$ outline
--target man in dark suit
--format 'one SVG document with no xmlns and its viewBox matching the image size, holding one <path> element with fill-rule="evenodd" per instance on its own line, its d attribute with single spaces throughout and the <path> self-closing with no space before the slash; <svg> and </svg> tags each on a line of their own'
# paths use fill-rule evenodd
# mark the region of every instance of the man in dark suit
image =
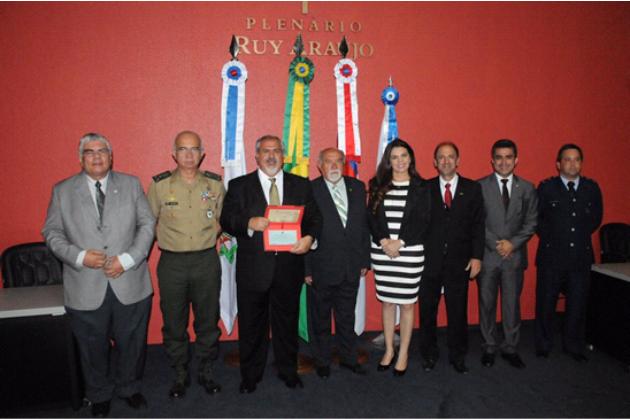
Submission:
<svg viewBox="0 0 630 419">
<path fill-rule="evenodd" d="M 560 175 L 542 181 L 538 188 L 539 208 L 537 233 L 540 239 L 536 257 L 537 271 L 536 304 L 536 356 L 547 358 L 552 346 L 553 322 L 559 292 L 564 292 L 566 299 L 563 339 L 563 348 L 572 358 L 579 362 L 588 361 L 583 352 L 585 345 L 585 322 L 590 274 L 590 267 L 594 260 L 591 236 L 601 224 L 603 208 L 600 188 L 594 180 L 581 176 L 581 170 L 583 158 L 582 150 L 576 144 L 565 144 L 558 151 L 556 165 Z"/>
<path fill-rule="evenodd" d="M 240 393 L 250 393 L 256 390 L 256 385 L 262 378 L 266 362 L 269 340 L 269 325 L 271 324 L 275 362 L 279 372 L 278 376 L 289 388 L 304 387 L 297 373 L 299 293 L 304 280 L 304 255 L 319 236 L 321 225 L 321 216 L 312 194 L 311 183 L 306 179 L 282 171 L 283 159 L 282 141 L 277 137 L 266 135 L 256 141 L 256 160 L 259 170 L 234 179 L 229 183 L 220 220 L 224 230 L 237 238 L 238 248 L 236 268 L 237 298 L 239 313 L 239 344 L 241 377 Z M 263 242 L 263 233 L 270 223 L 264 216 L 267 205 L 282 205 L 304 206 L 301 228 L 302 236 L 289 252 L 265 252 Z"/>
<path fill-rule="evenodd" d="M 344 152 L 334 148 L 326 148 L 319 153 L 318 167 L 322 176 L 312 181 L 313 195 L 322 215 L 323 221 L 322 232 L 318 240 L 316 249 L 306 255 L 305 281 L 309 286 L 310 303 L 309 305 L 314 333 L 312 337 L 317 374 L 324 379 L 330 376 L 331 350 L 331 311 L 334 310 L 336 335 L 340 354 L 340 366 L 362 376 L 367 372 L 357 361 L 357 336 L 354 330 L 356 297 L 360 279 L 370 267 L 370 240 L 367 219 L 365 184 L 357 179 L 342 176 L 345 160 Z"/>
<path fill-rule="evenodd" d="M 504 339 L 500 347 L 502 357 L 514 368 L 524 368 L 525 366 L 517 351 L 520 333 L 520 298 L 523 285 L 524 271 L 528 266 L 527 243 L 535 232 L 537 221 L 537 208 L 538 202 L 534 185 L 513 173 L 518 162 L 517 145 L 510 139 L 501 139 L 494 143 L 491 150 L 491 163 L 495 172 L 479 180 L 482 190 L 486 215 L 485 228 L 485 249 L 481 273 L 477 279 L 478 285 L 480 328 L 483 339 L 483 351 L 481 362 L 483 366 L 490 367 L 494 364 L 495 355 L 499 347 L 496 316 L 497 300 L 499 289 L 501 296 L 501 315 Z"/>
<path fill-rule="evenodd" d="M 447 333 L 450 363 L 458 373 L 467 373 L 465 358 L 467 350 L 467 317 L 468 283 L 469 279 L 475 278 L 480 271 L 484 248 L 485 219 L 481 186 L 476 182 L 458 175 L 457 170 L 460 161 L 458 147 L 452 142 L 439 143 L 434 152 L 434 164 L 440 175 L 428 181 L 431 195 L 431 219 L 426 239 L 424 275 L 420 283 L 419 295 L 420 303 L 420 344 L 424 371 L 431 371 L 434 367 L 439 355 L 436 336 L 437 314 L 441 291 L 443 286 L 448 320 Z"/>
<path fill-rule="evenodd" d="M 109 414 L 111 400 L 114 394 L 122 398 L 133 408 L 137 409 L 148 404 L 141 392 L 141 381 L 146 350 L 147 329 L 153 292 L 146 260 L 153 241 L 155 220 L 138 178 L 111 170 L 112 150 L 109 141 L 101 134 L 89 133 L 82 137 L 79 144 L 79 150 L 82 172 L 55 185 L 42 233 L 50 249 L 63 263 L 64 301 L 74 335 L 77 339 L 87 398 L 92 402 L 92 416 L 105 417 Z M 114 368 L 110 369 L 110 351 L 116 354 Z"/>
</svg>

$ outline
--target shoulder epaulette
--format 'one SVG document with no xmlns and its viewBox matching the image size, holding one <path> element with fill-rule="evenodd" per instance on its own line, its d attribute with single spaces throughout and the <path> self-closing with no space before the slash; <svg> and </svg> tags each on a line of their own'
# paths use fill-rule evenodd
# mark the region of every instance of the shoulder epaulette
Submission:
<svg viewBox="0 0 630 419">
<path fill-rule="evenodd" d="M 551 176 L 553 177 L 549 177 L 541 181 L 541 185 L 542 184 L 546 183 L 554 179 L 556 177 Z"/>
<path fill-rule="evenodd" d="M 152 177 L 152 178 L 156 184 L 157 183 L 171 176 L 173 174 L 169 171 L 166 171 Z"/>
<path fill-rule="evenodd" d="M 215 173 L 208 171 L 204 171 L 203 174 L 206 177 L 214 180 L 221 181 L 222 177 L 219 175 Z"/>
</svg>

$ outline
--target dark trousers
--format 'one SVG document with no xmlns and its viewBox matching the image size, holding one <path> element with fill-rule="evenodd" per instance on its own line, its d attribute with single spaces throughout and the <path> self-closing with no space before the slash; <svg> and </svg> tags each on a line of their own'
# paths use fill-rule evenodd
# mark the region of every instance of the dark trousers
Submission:
<svg viewBox="0 0 630 419">
<path fill-rule="evenodd" d="M 419 291 L 420 307 L 420 343 L 421 355 L 426 359 L 430 358 L 437 359 L 439 355 L 436 332 L 437 326 L 437 315 L 442 286 L 444 286 L 444 293 L 447 315 L 447 342 L 449 350 L 449 361 L 454 362 L 463 361 L 468 350 L 468 335 L 467 312 L 469 275 L 467 271 L 458 272 L 444 267 L 438 275 L 424 275 L 420 283 Z"/>
<path fill-rule="evenodd" d="M 330 366 L 332 356 L 331 339 L 331 314 L 334 310 L 336 337 L 341 361 L 351 365 L 357 363 L 357 336 L 354 330 L 356 297 L 359 283 L 355 280 L 345 280 L 337 284 L 319 284 L 314 280 L 313 286 L 309 287 L 309 310 L 311 317 L 313 331 L 312 340 L 314 357 L 318 366 Z"/>
<path fill-rule="evenodd" d="M 289 376 L 297 374 L 298 330 L 298 317 L 300 290 L 304 279 L 283 275 L 282 263 L 277 263 L 275 269 L 273 280 L 270 288 L 264 291 L 255 291 L 242 286 L 237 279 L 237 292 L 239 335 L 240 366 L 242 379 L 245 383 L 254 384 L 262 379 L 266 363 L 269 343 L 269 327 L 271 326 L 275 363 L 280 373 Z"/>
<path fill-rule="evenodd" d="M 583 353 L 585 345 L 585 334 L 586 312 L 590 279 L 590 270 L 586 269 L 574 270 L 558 270 L 539 266 L 537 272 L 535 338 L 537 350 L 548 352 L 552 349 L 553 335 L 553 323 L 558 297 L 561 290 L 565 295 L 565 315 L 563 335 L 563 349 L 573 353 Z"/>
<path fill-rule="evenodd" d="M 152 295 L 136 303 L 125 305 L 119 302 L 110 286 L 108 285 L 104 301 L 98 309 L 89 311 L 66 308 L 70 319 L 73 332 L 77 340 L 86 390 L 86 397 L 94 403 L 110 400 L 115 393 L 122 398 L 140 392 L 146 354 L 148 320 L 152 303 Z M 110 371 L 110 351 L 113 356 L 113 371 Z"/>
<path fill-rule="evenodd" d="M 193 327 L 196 336 L 195 349 L 196 356 L 200 361 L 199 366 L 200 370 L 218 357 L 218 343 L 221 331 L 218 326 L 219 316 L 219 299 L 221 284 L 221 268 L 219 259 L 215 249 L 211 248 L 204 251 L 182 253 L 162 252 L 157 269 L 160 297 L 160 306 L 163 317 L 163 340 L 166 351 L 179 379 L 187 373 L 189 358 L 189 338 L 188 329 L 191 305 L 194 316 Z"/>
<path fill-rule="evenodd" d="M 515 353 L 520 339 L 521 314 L 520 309 L 520 298 L 523 285 L 524 273 L 522 269 L 514 269 L 506 262 L 488 269 L 484 267 L 477 279 L 478 286 L 480 330 L 484 341 L 483 346 L 484 352 L 495 353 L 499 345 L 496 316 L 499 288 L 501 295 L 501 316 L 504 339 L 500 346 L 503 353 Z"/>
</svg>

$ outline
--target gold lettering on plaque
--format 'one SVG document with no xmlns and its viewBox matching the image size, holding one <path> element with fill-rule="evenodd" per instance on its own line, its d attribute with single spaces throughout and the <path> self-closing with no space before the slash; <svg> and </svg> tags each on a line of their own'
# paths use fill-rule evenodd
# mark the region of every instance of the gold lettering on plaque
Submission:
<svg viewBox="0 0 630 419">
<path fill-rule="evenodd" d="M 291 25 L 291 29 L 294 30 L 298 30 L 302 31 L 303 29 L 303 19 L 292 19 Z"/>
</svg>

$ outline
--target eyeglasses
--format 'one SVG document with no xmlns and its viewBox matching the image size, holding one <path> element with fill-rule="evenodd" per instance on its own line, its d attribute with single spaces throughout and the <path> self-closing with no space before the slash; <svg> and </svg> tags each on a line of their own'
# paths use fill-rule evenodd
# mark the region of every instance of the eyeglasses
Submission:
<svg viewBox="0 0 630 419">
<path fill-rule="evenodd" d="M 101 148 L 96 150 L 90 149 L 84 149 L 83 152 L 83 156 L 85 157 L 92 158 L 96 155 L 103 156 L 109 155 L 110 151 L 109 149 L 105 148 Z"/>
<path fill-rule="evenodd" d="M 197 153 L 201 153 L 203 149 L 200 147 L 178 147 L 174 150 L 178 153 L 184 153 L 188 152 Z"/>
</svg>

